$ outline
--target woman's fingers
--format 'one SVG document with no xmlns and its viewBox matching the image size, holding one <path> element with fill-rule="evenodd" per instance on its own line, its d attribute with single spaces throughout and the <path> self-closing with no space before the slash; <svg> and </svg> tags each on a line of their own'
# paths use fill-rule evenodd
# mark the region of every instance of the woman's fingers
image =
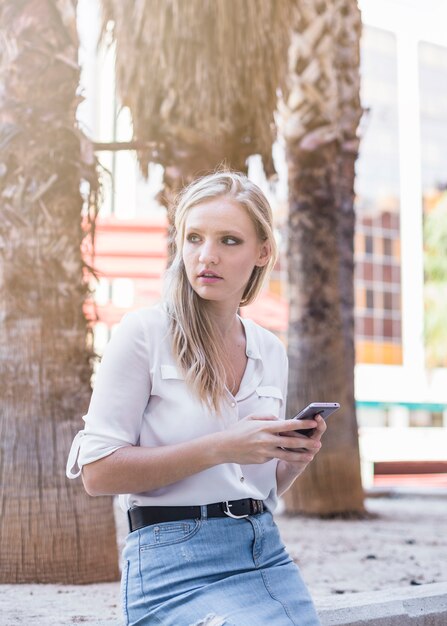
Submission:
<svg viewBox="0 0 447 626">
<path fill-rule="evenodd" d="M 327 427 L 325 421 L 319 413 L 313 420 L 299 420 L 300 430 L 304 426 L 313 429 L 311 437 L 291 431 L 279 433 L 281 437 L 281 447 L 282 449 L 276 457 L 287 462 L 303 464 L 305 465 L 311 462 L 320 449 L 322 445 L 320 440 Z"/>
<path fill-rule="evenodd" d="M 300 464 L 304 466 L 312 461 L 317 451 L 309 451 L 303 450 L 300 452 L 296 452 L 289 450 L 279 449 L 275 457 L 279 459 L 288 463 Z"/>
<path fill-rule="evenodd" d="M 279 447 L 289 450 L 300 452 L 303 450 L 308 451 L 314 452 L 318 451 L 321 447 L 321 443 L 319 439 L 311 438 L 301 435 L 292 435 L 288 437 L 282 437 L 277 439 Z"/>
<path fill-rule="evenodd" d="M 327 425 L 325 421 L 322 417 L 321 415 L 317 415 L 315 419 L 316 423 L 317 421 L 317 426 L 315 431 L 312 436 L 312 438 L 316 440 L 320 440 L 327 428 Z"/>
<path fill-rule="evenodd" d="M 317 423 L 315 419 L 305 419 L 301 420 L 277 420 L 273 422 L 268 424 L 268 428 L 271 432 L 275 432 L 286 433 L 296 431 L 299 429 L 311 429 L 317 427 Z"/>
<path fill-rule="evenodd" d="M 319 439 L 326 430 L 327 426 L 325 421 L 320 414 L 311 419 L 295 420 L 282 420 L 278 419 L 274 416 L 249 416 L 249 419 L 255 421 L 262 421 L 262 429 L 274 433 L 280 433 L 284 436 L 289 436 L 297 430 L 315 429 L 315 434 L 311 437 L 315 439 L 314 435 L 317 434 Z"/>
<path fill-rule="evenodd" d="M 321 446 L 319 439 L 324 431 L 323 429 L 318 437 L 312 437 L 296 432 L 299 429 L 306 429 L 317 432 L 319 422 L 314 419 L 308 419 L 304 420 L 299 420 L 299 425 L 296 420 L 278 420 L 268 423 L 264 422 L 262 429 L 271 433 L 277 438 L 277 445 L 282 448 L 288 448 L 294 450 L 307 449 L 316 452 Z"/>
<path fill-rule="evenodd" d="M 252 415 L 237 423 L 227 431 L 230 438 L 234 438 L 231 448 L 236 463 L 262 463 L 270 459 L 275 458 L 304 466 L 311 461 L 321 446 L 320 438 L 326 427 L 323 419 L 289 420 L 280 420 L 275 416 L 258 416 Z M 299 429 L 309 429 L 316 434 L 311 437 L 295 432 Z"/>
</svg>

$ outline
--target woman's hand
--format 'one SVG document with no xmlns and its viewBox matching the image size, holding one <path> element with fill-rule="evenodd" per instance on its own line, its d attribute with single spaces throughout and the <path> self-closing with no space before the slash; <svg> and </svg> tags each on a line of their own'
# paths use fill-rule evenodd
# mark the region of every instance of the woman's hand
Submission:
<svg viewBox="0 0 447 626">
<path fill-rule="evenodd" d="M 319 429 L 319 422 L 315 420 L 300 420 L 299 427 L 296 421 L 288 420 L 279 420 L 274 416 L 250 416 L 238 422 L 227 430 L 221 432 L 220 450 L 222 455 L 222 462 L 229 462 L 241 464 L 261 464 L 276 458 L 289 463 L 307 466 L 321 446 L 320 439 L 325 427 L 323 419 L 323 426 Z M 311 438 L 296 433 L 297 427 L 302 428 L 317 428 Z"/>
<path fill-rule="evenodd" d="M 277 468 L 277 486 L 279 495 L 285 492 L 313 459 L 321 447 L 321 438 L 327 427 L 326 423 L 321 415 L 316 415 L 314 419 L 316 426 L 314 433 L 309 437 L 290 433 L 288 437 L 289 441 L 293 437 L 298 443 L 292 447 L 303 447 L 303 451 L 292 452 L 293 457 L 286 458 L 278 455 L 279 462 Z M 311 420 L 300 420 L 300 429 L 302 424 L 306 426 Z M 307 440 L 309 445 L 305 446 L 303 440 Z M 291 447 L 288 440 L 287 447 Z"/>
</svg>

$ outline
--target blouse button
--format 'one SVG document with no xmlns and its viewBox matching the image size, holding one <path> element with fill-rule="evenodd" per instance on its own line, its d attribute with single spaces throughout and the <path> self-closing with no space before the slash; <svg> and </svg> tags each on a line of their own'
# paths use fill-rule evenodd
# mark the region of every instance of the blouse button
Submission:
<svg viewBox="0 0 447 626">
<path fill-rule="evenodd" d="M 241 476 L 240 478 L 240 482 L 244 482 L 245 479 L 244 476 Z"/>
<path fill-rule="evenodd" d="M 236 405 L 235 401 L 234 403 L 233 401 L 231 404 L 231 408 L 232 406 L 234 408 Z"/>
</svg>

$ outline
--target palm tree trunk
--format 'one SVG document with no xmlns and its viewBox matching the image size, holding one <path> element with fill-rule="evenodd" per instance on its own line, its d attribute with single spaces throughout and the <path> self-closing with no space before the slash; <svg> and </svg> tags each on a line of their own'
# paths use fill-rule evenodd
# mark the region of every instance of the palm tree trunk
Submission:
<svg viewBox="0 0 447 626">
<path fill-rule="evenodd" d="M 0 418 L 0 507 L 0 583 L 84 583 L 116 580 L 118 576 L 116 538 L 111 498 L 89 499 L 80 483 L 74 485 L 65 478 L 65 463 L 72 438 L 88 405 L 92 367 L 91 334 L 82 310 L 88 291 L 81 253 L 81 243 L 85 235 L 81 226 L 82 198 L 80 194 L 81 177 L 90 183 L 89 198 L 85 201 L 84 218 L 94 213 L 96 178 L 94 161 L 81 155 L 81 134 L 74 128 L 79 70 L 77 62 L 76 2 L 68 0 L 11 0 L 1 4 L 0 20 L 4 27 L 0 62 L 4 83 L 0 96 L 0 136 L 2 148 L 0 187 L 0 316 L 0 394 L 2 399 Z"/>
<path fill-rule="evenodd" d="M 320 148 L 317 155 L 288 147 L 290 207 L 288 256 L 290 307 L 288 348 L 290 365 L 289 388 L 289 413 L 296 412 L 310 401 L 338 401 L 343 408 L 329 419 L 323 448 L 314 461 L 286 495 L 287 511 L 319 514 L 358 512 L 363 511 L 363 493 L 361 483 L 353 383 L 354 379 L 353 318 L 349 311 L 349 300 L 352 305 L 352 265 L 349 272 L 347 257 L 352 234 L 349 230 L 349 216 L 344 215 L 334 201 L 338 170 L 337 163 L 337 145 L 331 144 Z"/>
<path fill-rule="evenodd" d="M 360 15 L 355 0 L 325 0 L 324 2 L 300 4 L 299 17 L 290 53 L 290 95 L 283 113 L 289 172 L 289 229 L 288 252 L 290 311 L 289 324 L 289 414 L 294 413 L 311 401 L 339 401 L 342 408 L 329 419 L 322 450 L 286 496 L 287 511 L 326 515 L 364 512 L 354 394 L 354 345 L 353 280 L 354 259 L 353 248 L 355 219 L 353 205 L 354 165 L 358 148 L 356 132 L 362 110 L 359 99 L 359 59 Z"/>
</svg>

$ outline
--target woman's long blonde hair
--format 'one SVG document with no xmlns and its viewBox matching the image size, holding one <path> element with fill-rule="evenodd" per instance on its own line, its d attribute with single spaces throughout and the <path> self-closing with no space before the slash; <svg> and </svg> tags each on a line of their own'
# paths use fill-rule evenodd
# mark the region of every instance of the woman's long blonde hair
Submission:
<svg viewBox="0 0 447 626">
<path fill-rule="evenodd" d="M 255 299 L 262 287 L 264 280 L 276 261 L 277 251 L 273 230 L 272 212 L 267 199 L 261 190 L 243 174 L 229 171 L 219 171 L 193 181 L 179 195 L 175 204 L 174 219 L 176 252 L 173 261 L 166 274 L 165 287 L 165 300 L 170 320 L 170 327 L 174 355 L 185 376 L 186 382 L 197 396 L 210 408 L 218 411 L 222 401 L 226 396 L 226 369 L 229 365 L 229 359 L 225 352 L 221 335 L 216 326 L 212 324 L 202 300 L 191 287 L 186 274 L 182 256 L 186 217 L 191 208 L 211 199 L 224 196 L 233 200 L 246 210 L 254 225 L 260 241 L 268 242 L 272 254 L 267 264 L 261 267 L 255 265 L 242 297 L 240 306 L 248 305 Z"/>
</svg>

